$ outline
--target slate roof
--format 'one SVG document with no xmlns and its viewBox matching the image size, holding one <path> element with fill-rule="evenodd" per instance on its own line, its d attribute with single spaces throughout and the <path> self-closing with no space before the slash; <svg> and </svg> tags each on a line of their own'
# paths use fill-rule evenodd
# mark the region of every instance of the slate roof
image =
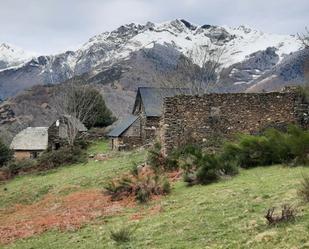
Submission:
<svg viewBox="0 0 309 249">
<path fill-rule="evenodd" d="M 118 137 L 124 133 L 138 118 L 138 116 L 130 115 L 129 115 L 120 120 L 120 121 L 113 130 L 108 133 L 107 136 L 112 137 Z"/>
<path fill-rule="evenodd" d="M 172 97 L 178 95 L 184 94 L 186 95 L 190 94 L 190 90 L 186 88 L 164 88 L 144 87 L 139 87 L 138 89 L 137 96 L 135 101 L 134 110 L 138 102 L 137 103 L 139 95 L 140 96 L 144 107 L 145 109 L 145 113 L 147 117 L 161 117 L 163 109 L 163 101 L 165 97 Z"/>
<path fill-rule="evenodd" d="M 41 150 L 46 150 L 48 146 L 48 127 L 28 127 L 17 134 L 14 138 L 11 144 L 11 149 L 16 150 L 36 151 L 36 150 L 40 151 Z"/>
</svg>

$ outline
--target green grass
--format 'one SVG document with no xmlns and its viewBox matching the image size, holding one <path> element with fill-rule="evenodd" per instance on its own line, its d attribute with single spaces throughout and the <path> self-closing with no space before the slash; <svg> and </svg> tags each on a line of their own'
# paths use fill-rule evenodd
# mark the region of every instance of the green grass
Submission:
<svg viewBox="0 0 309 249">
<path fill-rule="evenodd" d="M 89 149 L 88 150 L 88 154 L 105 153 L 111 152 L 110 151 L 110 149 L 109 142 L 105 140 L 101 141 L 97 141 L 93 142 Z"/>
<path fill-rule="evenodd" d="M 61 167 L 56 169 L 29 175 L 19 176 L 5 184 L 0 185 L 0 210 L 15 204 L 29 204 L 39 200 L 48 193 L 65 195 L 81 189 L 98 188 L 102 188 L 107 180 L 131 168 L 132 166 L 132 161 L 137 162 L 143 162 L 145 155 L 144 150 L 139 152 L 124 152 L 115 154 L 110 152 L 112 158 L 106 161 L 97 161 L 91 160 L 86 164 L 79 164 L 65 167 Z M 108 152 L 107 141 L 105 141 L 98 143 L 98 142 L 89 148 L 90 153 Z"/>
<path fill-rule="evenodd" d="M 106 218 L 100 218 L 78 230 L 68 232 L 50 231 L 40 235 L 26 239 L 17 241 L 3 248 L 29 249 L 44 248 L 44 249 L 81 248 L 89 249 L 98 248 L 169 249 L 173 248 L 177 249 L 226 248 L 309 248 L 309 206 L 301 202 L 296 193 L 303 175 L 309 173 L 309 168 L 301 167 L 290 168 L 278 166 L 256 168 L 248 170 L 242 170 L 239 175 L 231 179 L 205 186 L 186 187 L 183 182 L 176 183 L 170 195 L 146 205 L 140 205 L 133 209 L 128 209 L 120 215 Z M 29 176 L 17 178 L 6 185 L 12 190 L 17 187 L 19 191 L 28 184 L 32 183 L 26 193 L 31 195 L 31 189 L 41 189 L 44 193 L 44 187 L 37 185 L 53 186 L 49 191 L 59 194 L 62 187 L 68 185 L 76 186 L 77 188 L 100 187 L 107 177 L 111 177 L 119 172 L 129 168 L 131 158 L 143 160 L 144 152 L 118 153 L 114 158 L 107 162 L 99 163 L 92 162 L 87 165 L 79 165 L 61 169 L 43 176 Z M 273 206 L 279 206 L 285 203 L 293 204 L 298 210 L 298 216 L 295 222 L 283 224 L 273 227 L 268 226 L 264 217 L 267 209 Z M 123 243 L 117 243 L 110 238 L 111 231 L 117 230 L 123 226 L 130 228 L 134 231 L 129 242 Z M 139 221 L 132 221 L 131 216 L 139 211 L 148 214 Z M 5 200 L 13 196 L 7 194 L 1 197 L 1 201 L 8 205 L 13 200 Z M 148 210 L 160 204 L 162 211 L 158 213 L 152 213 Z"/>
</svg>

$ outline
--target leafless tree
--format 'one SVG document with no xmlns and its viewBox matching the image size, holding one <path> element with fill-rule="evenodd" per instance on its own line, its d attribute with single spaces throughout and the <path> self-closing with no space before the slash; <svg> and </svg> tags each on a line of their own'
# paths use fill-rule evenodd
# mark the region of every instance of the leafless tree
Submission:
<svg viewBox="0 0 309 249">
<path fill-rule="evenodd" d="M 209 92 L 213 90 L 216 86 L 218 81 L 217 79 L 218 71 L 222 63 L 222 57 L 225 52 L 225 47 L 215 48 L 209 44 L 207 44 L 195 48 L 195 49 L 190 51 L 189 58 L 195 62 L 200 67 L 198 71 L 195 75 L 192 76 L 193 80 L 189 83 L 188 87 L 193 90 L 193 94 L 204 94 Z"/>
<path fill-rule="evenodd" d="M 302 42 L 303 46 L 307 49 L 309 48 L 309 31 L 307 27 L 306 26 L 305 31 L 303 34 L 298 34 L 298 37 L 301 42 Z"/>
<path fill-rule="evenodd" d="M 79 133 L 80 127 L 80 123 L 84 124 L 89 120 L 96 116 L 95 108 L 99 101 L 100 95 L 98 94 L 93 95 L 89 94 L 89 90 L 93 89 L 89 85 L 73 82 L 69 82 L 56 87 L 54 94 L 52 104 L 56 111 L 58 116 L 64 118 L 67 128 L 65 132 L 67 141 L 69 145 L 73 145 Z"/>
<path fill-rule="evenodd" d="M 201 95 L 207 93 L 214 90 L 217 85 L 218 81 L 218 72 L 223 63 L 223 56 L 226 51 L 226 47 L 217 47 L 209 43 L 207 44 L 201 45 L 194 48 L 188 52 L 183 59 L 181 63 L 181 69 L 182 75 L 184 75 L 186 79 L 186 83 L 182 80 L 176 79 L 172 84 L 166 85 L 165 83 L 164 87 L 170 87 L 185 88 L 190 89 L 191 94 L 197 95 Z"/>
</svg>

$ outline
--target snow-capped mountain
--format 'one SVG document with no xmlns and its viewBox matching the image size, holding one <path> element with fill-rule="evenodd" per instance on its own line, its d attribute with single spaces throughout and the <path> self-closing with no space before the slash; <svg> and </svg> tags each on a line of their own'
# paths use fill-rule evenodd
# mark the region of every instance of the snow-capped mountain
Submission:
<svg viewBox="0 0 309 249">
<path fill-rule="evenodd" d="M 34 58 L 34 54 L 25 51 L 20 48 L 10 45 L 6 43 L 2 43 L 1 45 L 0 43 L 0 70 L 8 69 L 9 68 L 19 66 L 23 64 L 28 61 L 30 61 L 33 56 Z"/>
<path fill-rule="evenodd" d="M 103 33 L 93 37 L 76 51 L 69 51 L 56 55 L 35 57 L 29 61 L 12 59 L 10 64 L 5 65 L 0 72 L 0 98 L 11 96 L 28 87 L 39 84 L 56 84 L 77 77 L 82 80 L 103 85 L 110 94 L 114 88 L 126 91 L 135 91 L 137 86 L 146 85 L 160 85 L 160 82 L 177 80 L 182 81 L 189 81 L 191 76 L 186 75 L 181 65 L 183 58 L 191 62 L 192 70 L 196 70 L 197 65 L 201 64 L 206 53 L 216 54 L 221 53 L 220 60 L 220 67 L 218 71 L 219 91 L 243 91 L 258 83 L 259 79 L 277 67 L 294 53 L 302 49 L 302 45 L 295 36 L 269 34 L 244 26 L 233 28 L 225 26 L 221 27 L 210 25 L 194 25 L 184 20 L 176 20 L 159 24 L 149 22 L 144 25 L 134 23 L 122 26 L 113 31 Z M 2 58 L 9 58 L 8 53 L 11 49 L 0 50 L 0 67 Z M 30 58 L 25 56 L 19 58 Z"/>
</svg>

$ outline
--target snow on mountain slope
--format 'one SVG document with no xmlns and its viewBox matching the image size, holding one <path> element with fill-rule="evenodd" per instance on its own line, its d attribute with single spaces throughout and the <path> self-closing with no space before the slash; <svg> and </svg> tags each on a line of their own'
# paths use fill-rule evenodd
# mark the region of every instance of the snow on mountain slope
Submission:
<svg viewBox="0 0 309 249">
<path fill-rule="evenodd" d="M 224 48 L 225 53 L 222 62 L 224 66 L 229 66 L 235 63 L 243 61 L 248 56 L 254 52 L 267 49 L 269 47 L 275 47 L 281 61 L 284 56 L 301 48 L 301 44 L 296 37 L 285 35 L 268 34 L 243 26 L 235 28 L 213 26 L 209 25 L 197 26 L 191 24 L 183 20 L 174 20 L 174 21 L 158 24 L 148 22 L 146 25 L 133 24 L 122 26 L 118 30 L 101 34 L 92 38 L 79 50 L 78 54 L 82 54 L 88 50 L 94 52 L 104 48 L 106 55 L 103 60 L 97 63 L 114 59 L 120 59 L 127 58 L 131 53 L 140 49 L 153 47 L 155 43 L 163 45 L 169 44 L 179 51 L 188 56 L 191 51 L 202 46 L 209 46 L 213 49 Z M 191 58 L 196 62 L 200 61 L 200 58 Z"/>
<path fill-rule="evenodd" d="M 0 43 L 0 70 L 6 69 L 10 67 L 18 66 L 28 61 L 33 57 L 34 57 L 34 54 L 33 54 L 26 52 L 20 48 L 10 45 L 6 43 L 2 43 L 1 45 Z"/>
<path fill-rule="evenodd" d="M 240 26 L 236 28 L 207 25 L 198 26 L 183 20 L 176 19 L 172 21 L 159 24 L 149 22 L 144 25 L 134 23 L 122 26 L 113 31 L 103 33 L 93 37 L 79 49 L 75 51 L 69 51 L 56 55 L 35 57 L 30 60 L 26 53 L 16 49 L 11 49 L 4 45 L 0 54 L 0 98 L 15 95 L 21 90 L 37 84 L 53 84 L 62 82 L 73 77 L 85 74 L 99 75 L 105 79 L 113 78 L 105 75 L 106 73 L 115 72 L 115 70 L 109 70 L 117 65 L 120 77 L 123 70 L 120 64 L 131 63 L 130 58 L 135 54 L 146 49 L 154 49 L 156 45 L 164 46 L 171 50 L 176 51 L 188 57 L 196 64 L 200 65 L 206 51 L 224 51 L 220 59 L 222 72 L 226 75 L 222 79 L 225 85 L 230 83 L 237 91 L 255 80 L 280 62 L 291 53 L 301 50 L 301 44 L 296 37 L 288 35 L 280 35 L 264 33 L 245 26 Z M 165 50 L 158 47 L 161 54 Z M 134 78 L 141 78 L 136 74 Z M 152 57 L 152 52 L 147 55 Z M 125 66 L 130 69 L 130 64 Z M 139 79 L 147 81 L 151 79 Z M 153 59 L 149 56 L 148 61 Z M 165 61 L 161 61 L 164 66 Z M 125 84 L 130 85 L 131 82 Z"/>
</svg>

